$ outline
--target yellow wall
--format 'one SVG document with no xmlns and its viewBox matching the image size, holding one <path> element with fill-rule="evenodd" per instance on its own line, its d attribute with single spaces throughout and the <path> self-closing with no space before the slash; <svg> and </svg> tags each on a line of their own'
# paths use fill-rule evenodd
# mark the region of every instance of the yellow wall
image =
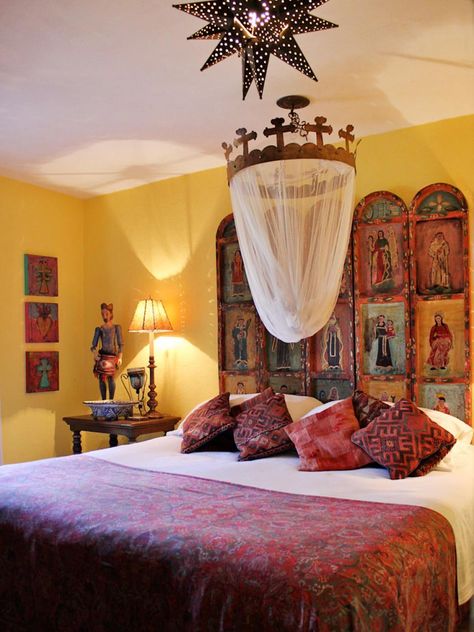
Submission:
<svg viewBox="0 0 474 632">
<path fill-rule="evenodd" d="M 149 295 L 163 299 L 176 332 L 174 336 L 161 336 L 156 343 L 157 377 L 159 409 L 182 416 L 193 405 L 218 391 L 215 256 L 215 232 L 221 219 L 231 211 L 225 169 L 221 168 L 159 182 L 134 189 L 95 198 L 82 203 L 23 185 L 10 185 L 9 208 L 23 211 L 23 221 L 11 219 L 2 200 L 0 215 L 11 226 L 9 238 L 1 234 L 0 243 L 6 245 L 16 289 L 9 296 L 10 314 L 1 334 L 5 339 L 10 372 L 2 365 L 2 380 L 5 460 L 13 461 L 70 452 L 69 437 L 59 420 L 63 414 L 85 410 L 81 404 L 82 399 L 98 399 L 98 385 L 91 372 L 92 362 L 89 349 L 94 329 L 100 322 L 100 302 L 114 302 L 115 322 L 122 325 L 125 339 L 124 366 L 146 366 L 148 356 L 147 336 L 142 334 L 130 334 L 126 331 L 137 301 Z M 472 188 L 474 120 L 473 115 L 365 138 L 358 147 L 356 201 L 369 192 L 380 189 L 390 190 L 409 203 L 419 188 L 435 182 L 448 182 L 461 189 L 474 210 L 474 197 Z M 59 255 L 62 281 L 60 289 L 62 382 L 59 394 L 24 395 L 23 351 L 22 314 L 22 254 L 32 248 L 38 253 Z M 45 228 L 46 224 L 35 221 L 36 229 L 28 227 L 36 210 L 54 215 L 57 228 Z M 107 445 L 106 436 L 90 434 L 84 437 L 85 449 Z M 75 311 L 74 330 L 67 331 L 66 313 Z M 29 444 L 36 428 L 41 428 L 39 445 Z M 12 241 L 25 233 L 32 240 L 13 246 Z M 38 406 L 42 423 L 30 410 L 39 398 L 43 398 Z M 72 260 L 84 268 L 84 277 L 73 267 Z M 72 244 L 61 236 L 69 232 L 75 236 Z M 123 387 L 119 384 L 116 397 L 126 397 Z M 8 332 L 13 326 L 16 333 L 10 340 Z M 84 242 L 80 240 L 84 219 Z M 81 375 L 77 376 L 77 366 L 83 367 Z"/>
<path fill-rule="evenodd" d="M 0 246 L 2 265 L 2 309 L 0 313 L 0 392 L 4 463 L 37 459 L 70 452 L 70 434 L 61 417 L 78 409 L 77 403 L 83 399 L 84 381 L 82 340 L 83 336 L 84 302 L 83 246 L 84 202 L 73 198 L 16 181 L 0 178 Z M 44 300 L 59 303 L 60 342 L 41 345 L 24 343 L 24 302 L 34 297 L 24 297 L 23 257 L 24 253 L 56 256 L 59 260 L 59 297 Z M 59 350 L 60 390 L 56 392 L 25 394 L 25 350 Z"/>
</svg>

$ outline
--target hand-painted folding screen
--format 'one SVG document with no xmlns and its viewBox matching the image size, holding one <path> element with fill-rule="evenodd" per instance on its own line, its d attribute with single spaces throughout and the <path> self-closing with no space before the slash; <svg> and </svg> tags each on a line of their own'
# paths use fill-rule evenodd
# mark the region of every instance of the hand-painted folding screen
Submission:
<svg viewBox="0 0 474 632">
<path fill-rule="evenodd" d="M 258 317 L 247 282 L 232 215 L 222 221 L 217 232 L 218 304 L 219 310 L 219 371 L 221 391 L 255 392 L 271 384 L 276 391 L 312 395 L 323 401 L 344 398 L 356 387 L 388 401 L 395 401 L 402 397 L 412 398 L 421 406 L 448 411 L 470 423 L 470 367 L 468 261 L 468 226 L 467 205 L 461 192 L 448 184 L 435 184 L 424 188 L 415 196 L 409 210 L 401 198 L 387 191 L 374 192 L 362 199 L 355 209 L 352 240 L 348 251 L 338 300 L 333 314 L 325 327 L 313 337 L 294 344 L 283 343 L 268 333 Z"/>
</svg>

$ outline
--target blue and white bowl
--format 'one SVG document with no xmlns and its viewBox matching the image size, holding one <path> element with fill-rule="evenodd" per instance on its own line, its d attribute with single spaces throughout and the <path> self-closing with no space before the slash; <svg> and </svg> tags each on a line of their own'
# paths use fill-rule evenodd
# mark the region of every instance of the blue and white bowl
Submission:
<svg viewBox="0 0 474 632">
<path fill-rule="evenodd" d="M 126 419 L 133 415 L 133 408 L 134 402 L 128 401 L 102 400 L 97 400 L 93 401 L 84 401 L 83 403 L 88 406 L 91 410 L 92 417 L 95 419 L 100 419 L 112 421 L 121 418 Z"/>
</svg>

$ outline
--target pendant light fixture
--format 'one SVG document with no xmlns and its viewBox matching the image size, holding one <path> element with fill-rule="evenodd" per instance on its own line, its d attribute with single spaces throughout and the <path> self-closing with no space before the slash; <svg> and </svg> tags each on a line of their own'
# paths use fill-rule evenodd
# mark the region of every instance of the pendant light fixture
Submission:
<svg viewBox="0 0 474 632">
<path fill-rule="evenodd" d="M 309 13 L 328 0 L 224 0 L 220 1 L 210 0 L 206 1 L 172 5 L 177 9 L 207 21 L 209 23 L 187 39 L 200 39 L 219 40 L 218 44 L 201 69 L 202 71 L 236 53 L 242 58 L 243 98 L 244 100 L 252 83 L 256 84 L 259 96 L 262 98 L 270 55 L 275 56 L 304 74 L 312 80 L 317 81 L 316 77 L 298 44 L 294 36 L 301 34 L 334 28 L 339 26 Z"/>
</svg>

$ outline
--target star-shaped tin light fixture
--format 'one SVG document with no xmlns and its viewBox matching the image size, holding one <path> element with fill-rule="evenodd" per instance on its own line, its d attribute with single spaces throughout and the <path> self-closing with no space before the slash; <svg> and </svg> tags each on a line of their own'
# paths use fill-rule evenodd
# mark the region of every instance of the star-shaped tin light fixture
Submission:
<svg viewBox="0 0 474 632">
<path fill-rule="evenodd" d="M 244 100 L 253 81 L 255 82 L 260 98 L 262 98 L 270 55 L 272 54 L 312 79 L 318 81 L 314 73 L 295 39 L 295 35 L 333 28 L 339 26 L 309 13 L 328 0 L 207 0 L 203 1 L 173 5 L 175 8 L 207 21 L 209 23 L 187 39 L 201 39 L 220 40 L 215 48 L 201 69 L 205 69 L 236 53 L 242 57 L 243 96 Z"/>
</svg>

